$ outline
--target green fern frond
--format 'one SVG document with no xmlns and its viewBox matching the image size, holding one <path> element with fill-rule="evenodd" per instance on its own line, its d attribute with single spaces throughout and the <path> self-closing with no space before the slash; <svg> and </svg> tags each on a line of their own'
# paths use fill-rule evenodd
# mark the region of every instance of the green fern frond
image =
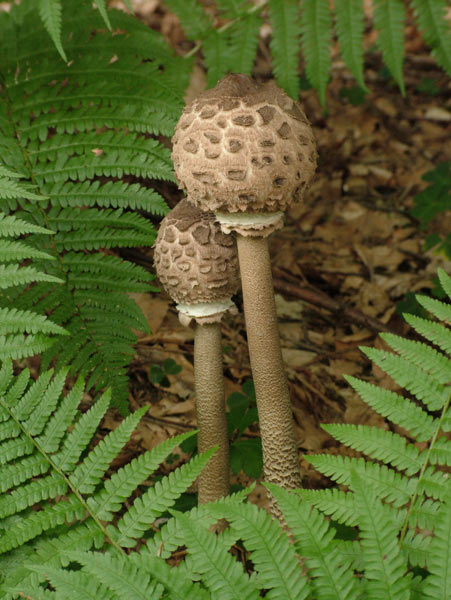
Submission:
<svg viewBox="0 0 451 600">
<path fill-rule="evenodd" d="M 252 68 L 255 61 L 259 38 L 259 33 L 262 22 L 258 14 L 252 13 L 241 17 L 232 28 L 230 34 L 230 59 L 231 71 L 251 75 Z"/>
<path fill-rule="evenodd" d="M 168 510 L 179 496 L 193 483 L 216 450 L 215 448 L 193 458 L 190 462 L 173 471 L 168 477 L 158 482 L 144 494 L 135 500 L 131 507 L 121 518 L 115 527 L 109 527 L 108 532 L 111 537 L 119 545 L 123 547 L 134 547 L 137 543 L 135 538 L 139 538 L 157 516 Z"/>
<path fill-rule="evenodd" d="M 451 353 L 451 332 L 440 324 L 417 316 L 415 315 L 405 314 L 404 317 L 408 324 L 412 326 L 415 330 L 428 340 L 435 344 L 445 352 L 447 353 Z"/>
<path fill-rule="evenodd" d="M 419 28 L 422 32 L 427 44 L 430 46 L 432 55 L 440 66 L 449 74 L 451 74 L 451 44 L 449 23 L 446 19 L 446 12 L 447 4 L 445 0 L 411 0 L 410 2 Z"/>
<path fill-rule="evenodd" d="M 434 446 L 430 449 L 429 462 L 432 464 L 438 464 L 444 466 L 451 466 L 451 445 L 446 437 L 441 437 L 435 441 Z"/>
<path fill-rule="evenodd" d="M 18 241 L 9 241 L 0 239 L 0 261 L 4 263 L 15 261 L 20 262 L 27 259 L 34 258 L 44 260 L 54 260 L 54 257 L 45 252 L 38 250 Z"/>
<path fill-rule="evenodd" d="M 380 336 L 389 346 L 414 365 L 428 371 L 439 383 L 444 384 L 451 381 L 451 364 L 448 358 L 430 346 L 423 343 L 408 339 L 388 333 L 384 333 Z"/>
<path fill-rule="evenodd" d="M 101 15 L 105 23 L 109 30 L 111 30 L 112 29 L 110 21 L 108 15 L 106 4 L 106 0 L 96 0 L 95 4 Z"/>
<path fill-rule="evenodd" d="M 147 411 L 147 407 L 142 407 L 124 420 L 120 425 L 95 447 L 93 451 L 75 468 L 70 477 L 71 484 L 83 494 L 88 494 L 92 493 L 113 460 L 118 454 L 130 437 L 142 417 Z"/>
<path fill-rule="evenodd" d="M 335 539 L 331 543 L 331 547 L 335 547 L 344 565 L 347 565 L 356 571 L 363 572 L 364 568 L 364 564 L 362 554 L 362 549 L 358 540 L 350 541 Z"/>
<path fill-rule="evenodd" d="M 70 559 L 82 563 L 82 572 L 101 583 L 106 588 L 114 593 L 119 598 L 132 598 L 135 600 L 149 600 L 149 598 L 160 598 L 164 587 L 159 583 L 153 581 L 151 575 L 144 570 L 138 568 L 131 560 L 123 560 L 121 556 L 114 557 L 110 555 L 90 552 L 86 553 L 77 552 L 73 552 L 68 555 Z"/>
<path fill-rule="evenodd" d="M 451 554 L 450 550 L 451 544 L 451 495 L 448 488 L 448 499 L 443 504 L 437 519 L 434 535 L 428 547 L 429 552 L 427 557 L 428 567 L 431 574 L 427 577 L 423 583 L 422 590 L 426 598 L 430 598 L 436 600 L 445 600 L 449 597 L 449 593 L 451 582 Z"/>
<path fill-rule="evenodd" d="M 330 50 L 332 33 L 331 22 L 331 14 L 328 0 L 307 0 L 307 2 L 303 2 L 301 14 L 301 44 L 306 66 L 306 74 L 309 81 L 318 92 L 321 104 L 324 108 L 326 101 L 326 90 L 331 64 Z"/>
<path fill-rule="evenodd" d="M 108 392 L 101 396 L 101 397 L 86 413 L 82 414 L 75 426 L 65 439 L 61 449 L 57 451 L 53 458 L 53 461 L 61 471 L 72 471 L 75 465 L 91 439 L 106 411 L 110 403 L 111 394 Z"/>
<path fill-rule="evenodd" d="M 95 206 L 107 208 L 140 209 L 156 215 L 163 216 L 169 211 L 168 206 L 160 194 L 153 190 L 144 188 L 137 184 L 130 184 L 119 181 L 111 181 L 101 185 L 99 181 L 86 181 L 77 183 L 70 182 L 53 184 L 43 187 L 53 206 L 70 207 L 90 207 Z"/>
<path fill-rule="evenodd" d="M 29 311 L 21 311 L 14 308 L 8 309 L 0 308 L 0 335 L 24 331 L 28 333 L 34 333 L 38 332 L 45 333 L 55 333 L 67 336 L 67 332 L 61 327 L 52 322 L 47 318 Z"/>
<path fill-rule="evenodd" d="M 293 98 L 297 100 L 299 94 L 300 84 L 298 72 L 299 66 L 299 40 L 301 33 L 301 27 L 299 19 L 299 3 L 295 0 L 269 0 L 269 20 L 272 30 L 272 37 L 270 43 L 270 47 L 274 73 L 277 83 Z"/>
<path fill-rule="evenodd" d="M 179 530 L 177 519 L 173 518 L 168 520 L 151 539 L 148 540 L 145 552 L 153 556 L 158 556 L 166 559 L 170 557 L 172 552 L 184 544 L 183 533 Z M 252 488 L 245 488 L 213 503 L 206 505 L 199 505 L 193 508 L 189 513 L 190 518 L 205 529 L 209 529 L 209 527 L 217 522 L 219 512 L 218 504 L 240 504 L 246 499 Z"/>
<path fill-rule="evenodd" d="M 374 24 L 378 32 L 377 42 L 382 52 L 384 61 L 398 85 L 403 96 L 405 95 L 405 89 L 402 70 L 404 50 L 404 35 L 403 31 L 405 18 L 405 12 L 403 4 L 400 0 L 376 0 L 374 8 Z"/>
<path fill-rule="evenodd" d="M 265 484 L 276 499 L 287 525 L 293 534 L 296 548 L 301 556 L 305 557 L 305 562 L 311 576 L 314 589 L 314 597 L 320 600 L 325 600 L 333 598 L 337 600 L 350 600 L 359 596 L 358 583 L 349 570 L 342 563 L 336 547 L 331 543 L 334 535 L 334 530 L 330 528 L 327 521 L 320 513 L 303 501 L 295 494 L 279 488 L 272 484 Z"/>
<path fill-rule="evenodd" d="M 204 583 L 212 593 L 219 598 L 227 598 L 231 600 L 257 600 L 260 596 L 256 585 L 243 571 L 241 567 L 226 550 L 213 534 L 201 527 L 196 527 L 193 521 L 183 514 L 174 512 L 183 535 L 195 572 L 200 574 Z"/>
<path fill-rule="evenodd" d="M 340 424 L 328 424 L 321 427 L 335 438 L 347 446 L 354 449 L 362 452 L 373 458 L 395 467 L 400 470 L 404 470 L 407 475 L 412 475 L 418 472 L 422 468 L 422 463 L 419 450 L 413 444 L 408 444 L 405 438 L 395 433 L 374 427 L 362 425 Z"/>
<path fill-rule="evenodd" d="M 246 0 L 216 0 L 215 3 L 220 13 L 222 13 L 224 17 L 231 19 L 235 19 L 244 15 L 246 10 L 249 6 Z"/>
<path fill-rule="evenodd" d="M 4 169 L 5 174 L 8 173 L 8 176 L 0 176 L 0 199 L 25 198 L 32 200 L 43 200 L 44 197 L 33 193 L 22 185 L 13 180 L 12 177 L 15 176 L 20 177 L 20 175 L 14 173 L 6 169 Z"/>
<path fill-rule="evenodd" d="M 39 0 L 39 10 L 40 16 L 62 59 L 67 63 L 67 57 L 61 43 L 61 13 L 62 11 L 61 0 Z"/>
<path fill-rule="evenodd" d="M 425 296 L 416 296 L 416 298 L 424 308 L 428 311 L 438 319 L 446 323 L 451 323 L 451 305 L 429 297 Z"/>
<path fill-rule="evenodd" d="M 432 376 L 403 358 L 379 349 L 371 348 L 360 348 L 366 355 L 400 385 L 412 393 L 420 400 L 426 404 L 430 410 L 440 410 L 449 398 L 449 390 L 444 386 L 436 381 Z"/>
<path fill-rule="evenodd" d="M 412 478 L 405 477 L 384 465 L 378 465 L 374 463 L 361 459 L 329 455 L 313 455 L 308 457 L 308 461 L 318 470 L 338 483 L 349 485 L 351 480 L 351 473 L 355 471 L 372 486 L 373 486 L 380 497 L 385 498 L 387 502 L 392 502 L 394 506 L 398 507 L 407 504 L 413 493 L 416 481 Z"/>
<path fill-rule="evenodd" d="M 104 395 L 72 425 L 77 405 L 83 394 L 83 382 L 79 379 L 73 389 L 63 398 L 62 392 L 66 379 L 66 371 L 52 375 L 52 371 L 42 374 L 36 382 L 30 382 L 30 375 L 26 370 L 16 377 L 12 376 L 11 362 L 6 361 L 0 372 L 0 407 L 3 420 L 0 424 L 0 438 L 3 431 L 4 440 L 0 442 L 1 470 L 0 521 L 0 551 L 18 559 L 9 563 L 7 585 L 31 586 L 37 579 L 19 558 L 23 553 L 24 544 L 32 540 L 40 563 L 50 567 L 68 564 L 67 551 L 76 547 L 83 551 L 102 546 L 108 533 L 101 521 L 111 522 L 137 487 L 143 482 L 173 448 L 187 438 L 191 433 L 169 440 L 159 448 L 136 459 L 102 482 L 107 469 L 118 455 L 126 440 L 146 410 L 142 408 L 126 419 L 90 451 L 89 446 L 109 402 L 108 393 Z M 160 515 L 197 476 L 212 454 L 213 450 L 173 472 L 169 478 L 164 478 L 148 493 L 138 499 L 118 522 L 118 528 L 110 526 L 119 536 L 122 522 L 136 515 L 138 529 L 153 514 Z M 122 570 L 130 573 L 136 568 L 129 562 Z M 117 543 L 110 538 L 110 543 L 119 549 Z M 160 590 L 160 583 L 151 583 Z M 39 510 L 31 509 L 39 503 Z"/>
<path fill-rule="evenodd" d="M 444 270 L 439 268 L 437 272 L 440 283 L 441 286 L 450 299 L 451 299 L 451 276 L 447 274 Z"/>
<path fill-rule="evenodd" d="M 31 233 L 47 235 L 52 235 L 55 233 L 48 229 L 28 222 L 18 218 L 13 215 L 7 215 L 3 213 L 0 213 L 0 237 L 13 237 Z"/>
<path fill-rule="evenodd" d="M 220 518 L 226 518 L 235 532 L 237 538 L 242 540 L 246 548 L 250 553 L 250 557 L 257 573 L 257 583 L 263 589 L 271 590 L 268 594 L 272 600 L 300 600 L 307 597 L 309 591 L 306 579 L 300 575 L 298 564 L 298 559 L 291 544 L 278 523 L 271 518 L 265 511 L 259 510 L 256 506 L 251 504 L 244 505 L 220 504 L 212 505 L 210 509 L 214 515 L 216 507 L 219 511 Z"/>
<path fill-rule="evenodd" d="M 62 279 L 39 271 L 33 267 L 20 267 L 17 265 L 4 265 L 0 264 L 0 289 L 6 289 L 13 286 L 22 286 L 39 281 L 42 281 L 56 283 L 63 283 Z"/>
<path fill-rule="evenodd" d="M 381 388 L 376 385 L 363 381 L 351 376 L 345 375 L 346 380 L 369 406 L 378 413 L 392 422 L 399 425 L 411 433 L 419 441 L 425 441 L 430 439 L 433 435 L 436 428 L 434 418 L 418 406 L 407 399 L 393 392 Z"/>
<path fill-rule="evenodd" d="M 43 142 L 31 141 L 29 145 L 29 153 L 37 179 L 44 178 L 46 182 L 55 182 L 78 179 L 82 181 L 88 178 L 101 175 L 120 178 L 128 174 L 156 179 L 175 180 L 169 150 L 165 148 L 155 139 L 143 139 L 140 135 L 132 133 L 125 134 L 109 131 L 102 134 L 96 132 L 80 133 L 69 137 L 64 134 L 54 136 Z"/>
<path fill-rule="evenodd" d="M 403 540 L 402 547 L 406 555 L 409 562 L 412 566 L 418 566 L 426 569 L 427 567 L 429 555 L 429 549 L 431 541 L 431 536 L 420 533 L 415 534 L 415 531 L 409 530 Z"/>
<path fill-rule="evenodd" d="M 74 421 L 77 408 L 82 400 L 84 384 L 82 379 L 79 377 L 71 389 L 63 399 L 46 424 L 44 431 L 37 439 L 40 448 L 46 453 L 52 453 L 56 452 L 62 439 L 66 433 L 67 429 Z"/>
<path fill-rule="evenodd" d="M 194 434 L 196 432 L 189 432 L 169 439 L 158 446 L 151 451 L 137 457 L 121 468 L 106 481 L 103 489 L 88 499 L 88 504 L 101 520 L 111 520 L 114 512 L 118 511 L 122 503 L 130 496 L 134 489 L 144 481 L 148 476 L 154 472 L 164 459 L 175 447 L 180 445 L 183 441 Z"/>
<path fill-rule="evenodd" d="M 335 0 L 335 11 L 336 29 L 342 57 L 347 66 L 355 78 L 360 87 L 365 90 L 367 89 L 364 82 L 363 69 L 363 39 L 364 25 L 363 4 L 362 0 Z"/>
<path fill-rule="evenodd" d="M 338 522 L 348 526 L 355 526 L 357 523 L 355 504 L 353 495 L 345 492 L 336 488 L 329 488 L 320 490 L 311 490 L 305 489 L 297 490 L 297 493 L 306 501 L 317 508 L 322 512 Z"/>
<path fill-rule="evenodd" d="M 194 582 L 189 578 L 177 567 L 170 567 L 165 560 L 157 556 L 152 556 L 147 553 L 145 555 L 134 553 L 130 555 L 130 560 L 139 568 L 152 575 L 152 578 L 158 581 L 169 593 L 170 600 L 211 600 L 211 597 L 207 590 L 202 587 L 198 582 Z"/>
<path fill-rule="evenodd" d="M 351 476 L 351 485 L 355 493 L 356 506 L 359 516 L 359 527 L 362 549 L 364 556 L 365 573 L 367 582 L 365 589 L 365 597 L 369 600 L 379 600 L 383 598 L 394 600 L 409 600 L 408 580 L 405 576 L 407 565 L 406 560 L 397 543 L 398 527 L 387 519 L 387 515 L 368 482 L 354 472 Z"/>
<path fill-rule="evenodd" d="M 27 240 L 12 240 L 2 244 L 4 262 L 11 259 L 9 266 L 0 265 L 3 289 L 8 291 L 0 298 L 0 308 L 11 308 L 47 317 L 74 336 L 73 344 L 67 345 L 59 333 L 42 331 L 25 338 L 14 334 L 9 335 L 1 356 L 21 357 L 46 350 L 43 362 L 44 367 L 58 355 L 57 367 L 70 363 L 72 374 L 89 375 L 89 386 L 112 386 L 114 404 L 126 412 L 127 384 L 126 371 L 136 339 L 130 328 L 148 328 L 143 315 L 139 317 L 126 294 L 131 290 L 127 282 L 137 291 L 152 290 L 147 283 L 152 277 L 134 279 L 133 265 L 120 260 L 120 272 L 111 283 L 109 263 L 103 262 L 104 272 L 91 260 L 89 252 L 121 246 L 152 245 L 156 232 L 149 220 L 128 210 L 138 208 L 160 216 L 168 210 L 163 198 L 149 187 L 149 180 L 164 179 L 174 181 L 170 152 L 155 136 L 171 135 L 183 104 L 183 94 L 190 71 L 190 62 L 176 57 L 163 38 L 135 19 L 119 11 L 108 11 L 108 18 L 115 33 L 114 37 L 107 31 L 99 11 L 92 11 L 90 3 L 65 0 L 62 24 L 51 19 L 53 35 L 61 39 L 70 62 L 63 63 L 39 18 L 37 5 L 26 3 L 14 6 L 4 20 L 0 44 L 2 85 L 0 108 L 0 137 L 5 140 L 0 177 L 0 204 L 6 216 L 0 219 L 0 231 L 11 237 L 28 234 Z M 119 323 L 115 329 L 107 320 L 113 312 L 113 301 L 107 306 L 88 300 L 90 290 L 94 295 L 104 288 L 114 292 Z M 25 226 L 8 214 L 22 207 L 30 224 Z M 54 228 L 56 234 L 51 241 L 42 240 L 43 224 Z M 78 251 L 80 261 L 87 261 L 85 269 L 65 255 Z M 12 264 L 14 258 L 19 264 L 25 256 L 34 262 L 22 267 Z M 38 255 L 37 250 L 59 260 L 43 264 L 45 255 Z M 75 296 L 79 291 L 87 294 L 80 307 Z M 134 176 L 133 184 L 115 180 L 126 176 Z M 59 3 L 47 3 L 46 12 L 58 9 Z M 64 282 L 61 291 L 54 285 L 58 280 Z M 104 18 L 106 2 L 99 6 Z"/>
<path fill-rule="evenodd" d="M 72 571 L 64 570 L 49 566 L 44 567 L 40 565 L 32 565 L 31 568 L 34 572 L 41 574 L 41 578 L 46 578 L 57 591 L 59 598 L 65 597 L 68 600 L 119 600 L 121 597 L 113 593 L 111 589 L 99 582 L 97 578 L 93 578 L 92 574 L 81 571 Z M 31 596 L 34 600 L 36 591 L 40 594 L 42 589 L 30 588 Z M 21 585 L 14 590 L 23 595 L 26 589 Z M 57 594 L 51 594 L 49 598 L 54 598 Z"/>
<path fill-rule="evenodd" d="M 55 340 L 40 334 L 24 336 L 17 335 L 0 336 L 0 360 L 12 359 L 16 360 L 39 354 L 44 352 L 50 348 L 54 343 Z"/>
<path fill-rule="evenodd" d="M 207 83 L 208 87 L 212 87 L 231 69 L 229 58 L 229 32 L 222 32 L 212 29 L 204 39 L 202 44 L 205 64 L 207 71 Z"/>
<path fill-rule="evenodd" d="M 210 18 L 197 0 L 164 0 L 164 4 L 179 18 L 181 26 L 185 32 L 188 39 L 195 40 L 202 39 L 212 28 L 212 22 Z"/>
</svg>

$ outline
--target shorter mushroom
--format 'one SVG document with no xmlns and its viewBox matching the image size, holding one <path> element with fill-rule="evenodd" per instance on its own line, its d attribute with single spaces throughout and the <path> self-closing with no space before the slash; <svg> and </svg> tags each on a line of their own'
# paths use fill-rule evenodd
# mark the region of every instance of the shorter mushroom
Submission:
<svg viewBox="0 0 451 600">
<path fill-rule="evenodd" d="M 239 288 L 239 271 L 235 242 L 231 236 L 222 233 L 213 213 L 202 211 L 183 199 L 162 221 L 155 245 L 154 261 L 157 274 L 165 290 L 176 301 L 181 323 L 187 326 L 195 319 L 194 356 L 196 410 L 198 429 L 198 451 L 203 452 L 214 446 L 218 446 L 218 450 L 200 475 L 198 483 L 198 502 L 204 503 L 216 500 L 229 493 L 229 455 L 223 377 L 220 321 L 227 311 L 237 309 L 230 298 Z"/>
</svg>

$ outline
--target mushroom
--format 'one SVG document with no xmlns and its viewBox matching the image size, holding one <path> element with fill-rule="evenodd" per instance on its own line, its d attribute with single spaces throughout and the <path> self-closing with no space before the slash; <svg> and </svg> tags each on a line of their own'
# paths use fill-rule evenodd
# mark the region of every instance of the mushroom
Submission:
<svg viewBox="0 0 451 600">
<path fill-rule="evenodd" d="M 228 311 L 236 308 L 230 298 L 239 289 L 239 274 L 235 240 L 222 232 L 212 213 L 202 211 L 183 199 L 162 221 L 155 244 L 154 260 L 157 273 L 163 287 L 177 304 L 180 321 L 187 327 L 194 318 L 195 323 L 194 346 L 194 356 L 196 411 L 198 427 L 198 451 L 203 452 L 216 445 L 218 449 L 201 474 L 198 481 L 198 502 L 205 503 L 219 499 L 229 493 L 229 457 L 222 362 L 221 332 L 220 323 L 222 316 Z"/>
<path fill-rule="evenodd" d="M 293 201 L 300 200 L 316 169 L 316 149 L 311 127 L 301 107 L 273 83 L 258 84 L 246 75 L 232 74 L 226 76 L 212 89 L 205 91 L 185 108 L 175 130 L 172 155 L 178 182 L 187 194 L 188 200 L 203 210 L 213 211 L 224 232 L 236 232 L 250 358 L 256 394 L 262 442 L 265 479 L 289 489 L 301 486 L 298 457 L 288 385 L 282 359 L 267 238 L 271 232 L 282 226 L 283 212 Z"/>
</svg>

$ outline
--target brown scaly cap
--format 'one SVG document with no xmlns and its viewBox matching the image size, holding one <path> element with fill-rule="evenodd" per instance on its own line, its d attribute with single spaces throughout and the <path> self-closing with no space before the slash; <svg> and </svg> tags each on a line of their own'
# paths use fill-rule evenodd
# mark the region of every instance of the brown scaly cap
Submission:
<svg viewBox="0 0 451 600">
<path fill-rule="evenodd" d="M 210 212 L 203 212 L 184 199 L 162 220 L 155 244 L 154 261 L 156 270 L 162 285 L 172 299 L 181 304 L 190 305 L 228 301 L 239 288 L 239 274 L 237 252 L 234 238 L 221 232 L 220 227 L 215 221 L 215 215 Z"/>
<path fill-rule="evenodd" d="M 316 146 L 310 125 L 300 106 L 272 82 L 259 85 L 249 77 L 241 74 L 226 75 L 213 89 L 206 91 L 186 107 L 178 123 L 173 140 L 173 158 L 176 176 L 180 185 L 187 193 L 189 200 L 204 210 L 212 210 L 216 212 L 274 212 L 283 210 L 294 201 L 301 199 L 304 190 L 312 179 L 316 166 Z"/>
</svg>

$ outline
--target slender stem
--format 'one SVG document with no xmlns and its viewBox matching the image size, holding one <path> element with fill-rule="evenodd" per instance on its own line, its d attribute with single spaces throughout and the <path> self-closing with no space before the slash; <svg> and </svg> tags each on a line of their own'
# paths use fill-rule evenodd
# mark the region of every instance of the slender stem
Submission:
<svg viewBox="0 0 451 600">
<path fill-rule="evenodd" d="M 214 446 L 218 446 L 217 452 L 210 460 L 198 479 L 198 500 L 199 504 L 217 500 L 229 493 L 229 453 L 225 405 L 223 375 L 221 343 L 221 328 L 219 323 L 196 325 L 194 343 L 194 356 L 196 403 L 196 409 L 198 428 L 198 452 L 203 452 Z"/>
<path fill-rule="evenodd" d="M 267 238 L 236 236 L 241 274 L 244 305 L 250 359 L 256 395 L 262 441 L 265 480 L 278 484 L 287 489 L 301 487 L 301 481 L 289 390 L 282 359 Z"/>
</svg>

